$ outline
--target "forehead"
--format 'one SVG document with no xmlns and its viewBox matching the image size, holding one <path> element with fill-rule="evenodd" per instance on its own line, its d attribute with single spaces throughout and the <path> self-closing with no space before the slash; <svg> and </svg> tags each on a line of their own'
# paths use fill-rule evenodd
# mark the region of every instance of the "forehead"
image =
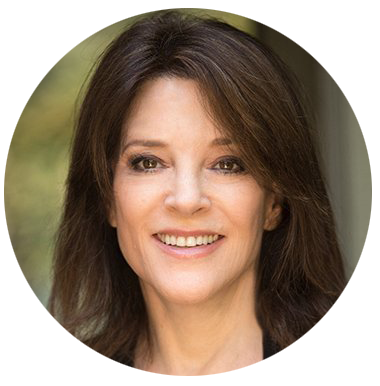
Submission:
<svg viewBox="0 0 380 386">
<path fill-rule="evenodd" d="M 205 106 L 206 105 L 201 95 L 197 82 L 193 80 L 170 77 L 161 77 L 144 83 L 133 103 L 124 124 L 124 137 L 129 140 L 133 140 L 136 137 L 151 137 L 156 135 L 169 137 L 174 135 L 181 136 L 201 136 L 205 140 L 212 140 L 213 138 L 221 136 Z"/>
</svg>

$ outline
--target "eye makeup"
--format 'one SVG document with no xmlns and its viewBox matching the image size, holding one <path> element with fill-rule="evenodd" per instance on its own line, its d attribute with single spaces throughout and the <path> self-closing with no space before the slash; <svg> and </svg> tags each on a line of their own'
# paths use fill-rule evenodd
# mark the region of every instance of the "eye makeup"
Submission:
<svg viewBox="0 0 380 386">
<path fill-rule="evenodd" d="M 148 153 L 137 153 L 139 154 L 134 154 L 129 157 L 127 162 L 128 166 L 132 171 L 140 173 L 155 173 L 160 169 L 164 169 L 168 167 L 163 160 L 156 156 L 152 154 Z M 218 159 L 211 164 L 213 165 L 207 169 L 225 175 L 233 175 L 242 174 L 246 171 L 242 161 L 238 157 L 232 156 L 223 156 Z"/>
</svg>

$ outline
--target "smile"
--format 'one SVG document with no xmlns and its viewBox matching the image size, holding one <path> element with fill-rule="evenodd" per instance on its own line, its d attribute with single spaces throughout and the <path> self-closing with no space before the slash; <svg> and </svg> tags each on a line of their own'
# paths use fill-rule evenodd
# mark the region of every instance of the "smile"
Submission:
<svg viewBox="0 0 380 386">
<path fill-rule="evenodd" d="M 225 236 L 214 233 L 211 231 L 192 231 L 164 230 L 159 233 L 152 235 L 155 243 L 160 250 L 166 255 L 182 260 L 205 258 L 212 255 L 223 245 L 226 238 Z"/>
<path fill-rule="evenodd" d="M 187 248 L 192 247 L 211 244 L 218 240 L 221 236 L 216 234 L 214 235 L 202 235 L 183 237 L 185 236 L 178 236 L 166 234 L 162 234 L 158 233 L 157 236 L 160 241 L 165 244 L 179 247 L 183 247 Z"/>
</svg>

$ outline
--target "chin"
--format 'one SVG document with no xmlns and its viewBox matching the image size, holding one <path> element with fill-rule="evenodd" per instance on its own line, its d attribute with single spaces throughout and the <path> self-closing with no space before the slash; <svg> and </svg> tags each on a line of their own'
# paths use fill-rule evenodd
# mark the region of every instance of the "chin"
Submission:
<svg viewBox="0 0 380 386">
<path fill-rule="evenodd" d="M 206 301 L 214 296 L 219 291 L 214 287 L 212 286 L 210 280 L 202 279 L 182 275 L 174 281 L 168 281 L 163 285 L 155 289 L 158 294 L 168 302 L 177 304 L 192 305 L 199 304 Z"/>
</svg>

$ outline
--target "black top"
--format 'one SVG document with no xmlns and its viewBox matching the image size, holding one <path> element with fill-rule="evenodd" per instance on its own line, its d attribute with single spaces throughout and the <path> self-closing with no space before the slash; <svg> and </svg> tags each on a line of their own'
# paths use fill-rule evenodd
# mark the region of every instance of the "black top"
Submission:
<svg viewBox="0 0 380 386">
<path fill-rule="evenodd" d="M 306 359 L 302 359 L 285 355 L 278 355 L 272 346 L 272 342 L 264 336 L 264 375 L 372 375 L 372 312 L 363 312 L 365 327 L 354 334 L 323 342 L 318 342 L 314 345 L 311 356 Z M 7 375 L 82 375 L 77 368 L 64 362 L 60 357 L 63 353 L 62 350 L 55 350 L 44 354 L 38 355 L 13 368 Z M 91 371 L 86 375 L 133 375 L 133 364 L 129 362 L 120 367 L 112 364 Z"/>
</svg>

